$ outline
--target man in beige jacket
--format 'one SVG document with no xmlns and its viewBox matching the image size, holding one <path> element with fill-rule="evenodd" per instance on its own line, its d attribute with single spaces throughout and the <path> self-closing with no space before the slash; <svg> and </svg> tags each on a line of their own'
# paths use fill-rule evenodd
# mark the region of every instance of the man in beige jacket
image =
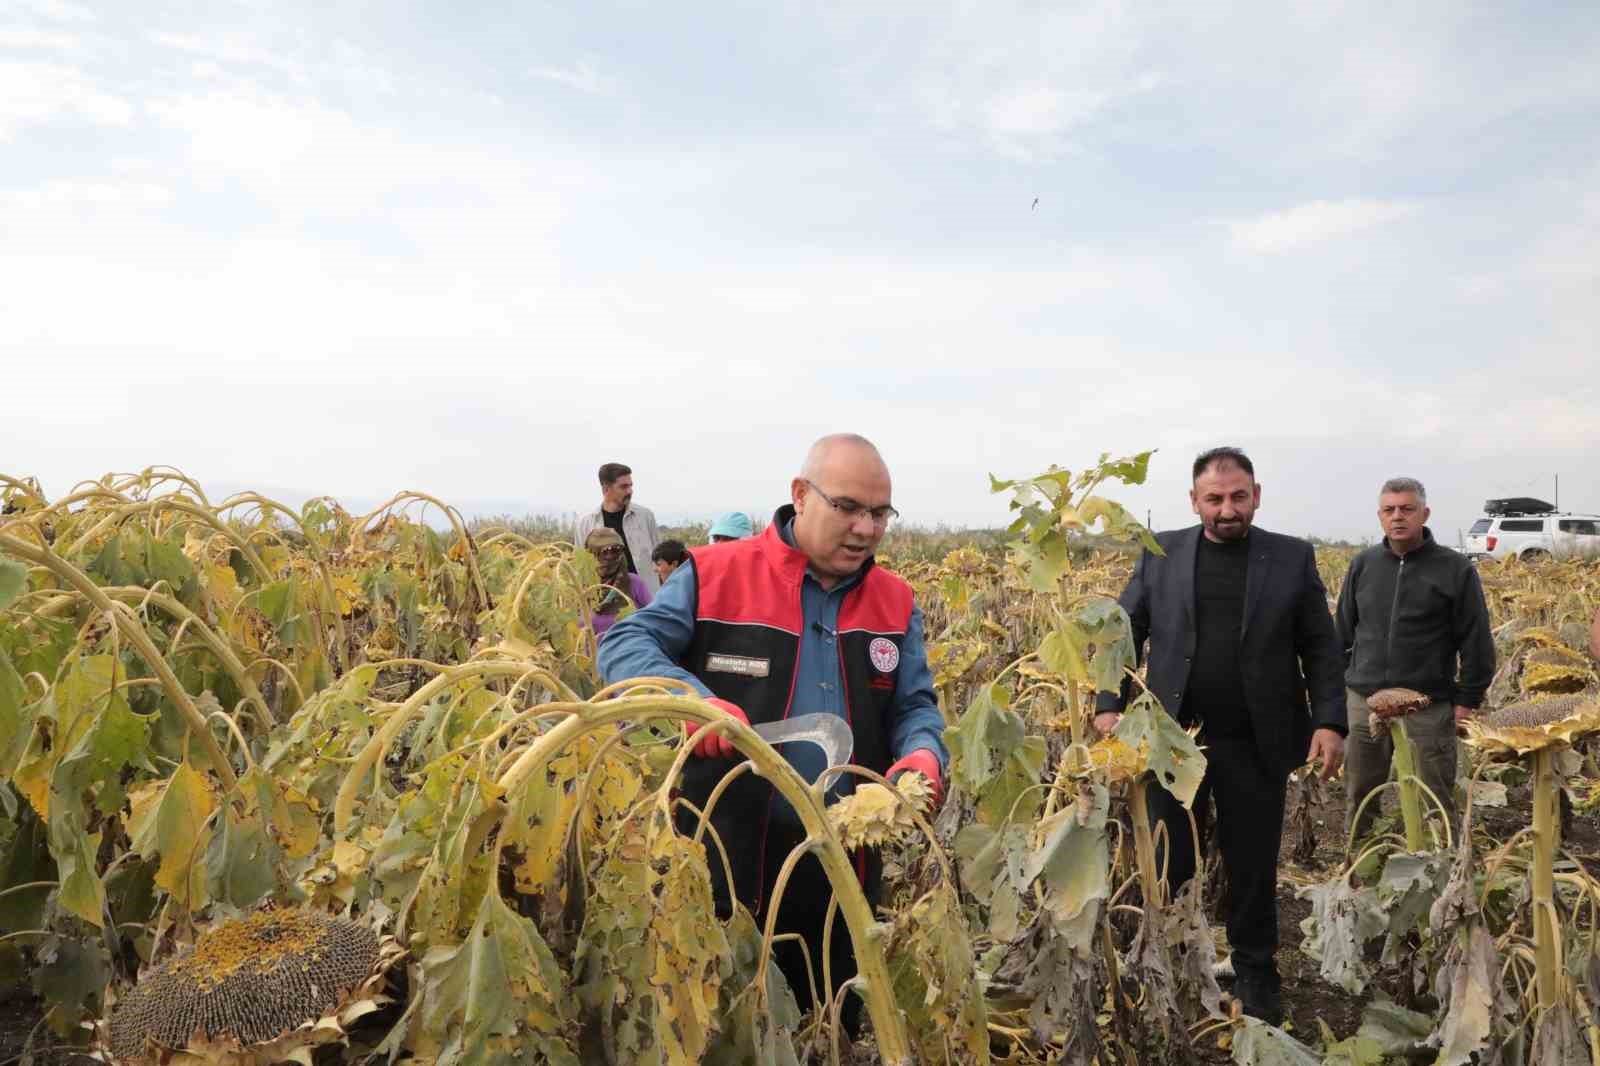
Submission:
<svg viewBox="0 0 1600 1066">
<path fill-rule="evenodd" d="M 634 485 L 631 467 L 614 462 L 601 465 L 598 472 L 602 495 L 601 503 L 597 510 L 578 516 L 573 542 L 582 549 L 591 530 L 603 527 L 610 528 L 622 538 L 626 550 L 628 571 L 637 575 L 653 595 L 659 588 L 659 580 L 651 563 L 652 554 L 660 539 L 655 516 L 649 509 L 632 502 Z"/>
</svg>

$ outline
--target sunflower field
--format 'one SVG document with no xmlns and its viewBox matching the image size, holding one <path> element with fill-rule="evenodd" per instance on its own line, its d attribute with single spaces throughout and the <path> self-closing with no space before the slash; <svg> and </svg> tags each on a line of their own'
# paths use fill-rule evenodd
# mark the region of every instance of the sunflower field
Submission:
<svg viewBox="0 0 1600 1066">
<path fill-rule="evenodd" d="M 100 478 L 53 499 L 28 477 L 0 478 L 0 1062 L 265 1063 L 1136 1063 L 1600 1063 L 1600 887 L 1596 857 L 1572 846 L 1600 802 L 1600 776 L 1585 738 L 1600 725 L 1586 623 L 1600 604 L 1600 565 L 1482 564 L 1501 659 L 1488 715 L 1468 730 L 1461 824 L 1449 826 L 1406 772 L 1390 784 L 1400 801 L 1367 840 L 1344 841 L 1338 820 L 1312 818 L 1318 786 L 1297 774 L 1301 836 L 1338 859 L 1290 889 L 1306 912 L 1298 944 L 1322 988 L 1353 998 L 1360 1017 L 1338 1027 L 1276 1028 L 1242 1016 L 1220 982 L 1211 879 L 1169 890 L 1145 812 L 1151 788 L 1191 801 L 1205 769 L 1204 751 L 1147 693 L 1133 702 L 1113 737 L 1096 740 L 1088 723 L 1095 693 L 1117 687 L 1136 663 L 1127 618 L 1114 602 L 1148 533 L 1112 496 L 1115 486 L 1144 480 L 1149 453 L 992 485 L 1011 511 L 1005 536 L 969 542 L 896 530 L 879 556 L 917 588 L 952 758 L 947 799 L 935 810 L 918 777 L 867 781 L 833 805 L 750 729 L 661 678 L 602 686 L 587 618 L 600 578 L 587 553 L 465 518 L 430 495 L 408 491 L 361 515 L 326 497 L 293 508 L 252 492 L 218 500 L 176 469 Z M 832 917 L 854 942 L 865 1032 L 848 1041 L 837 1000 L 803 1016 L 771 955 L 781 930 L 743 909 L 717 916 L 709 869 L 729 860 L 702 810 L 697 834 L 678 832 L 686 723 L 723 730 L 756 772 L 794 805 L 834 889 Z M 887 882 L 881 906 L 868 906 L 851 856 L 879 848 Z M 1318 553 L 1332 599 L 1350 552 Z"/>
</svg>

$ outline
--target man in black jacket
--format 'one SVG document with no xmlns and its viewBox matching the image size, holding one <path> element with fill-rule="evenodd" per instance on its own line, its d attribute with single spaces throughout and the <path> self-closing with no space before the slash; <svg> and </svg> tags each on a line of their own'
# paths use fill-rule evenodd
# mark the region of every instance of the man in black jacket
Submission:
<svg viewBox="0 0 1600 1066">
<path fill-rule="evenodd" d="M 1150 642 L 1146 685 L 1181 724 L 1197 727 L 1209 762 L 1193 806 L 1200 825 L 1208 803 L 1216 804 L 1218 843 L 1226 866 L 1230 904 L 1227 924 L 1238 997 L 1245 1012 L 1277 1025 L 1283 1012 L 1274 955 L 1278 944 L 1276 875 L 1288 774 L 1312 757 L 1328 778 L 1342 762 L 1346 717 L 1340 675 L 1340 649 L 1310 543 L 1252 527 L 1261 492 L 1248 457 L 1237 448 L 1217 448 L 1201 454 L 1194 463 L 1191 503 L 1202 524 L 1156 537 L 1166 555 L 1143 553 L 1120 600 L 1131 619 L 1135 646 L 1142 658 L 1146 636 Z M 1166 825 L 1168 879 L 1174 891 L 1193 876 L 1196 864 L 1188 814 L 1171 794 L 1157 788 L 1150 801 L 1152 820 Z M 1131 691 L 1131 679 L 1119 696 L 1102 696 L 1095 724 L 1103 734 L 1112 731 Z"/>
<path fill-rule="evenodd" d="M 1453 826 L 1458 726 L 1481 705 L 1495 669 L 1495 652 L 1486 604 L 1477 572 L 1466 557 L 1436 542 L 1425 525 L 1430 514 L 1423 485 L 1412 478 L 1392 478 L 1381 487 L 1378 513 L 1386 539 L 1353 558 L 1341 590 L 1336 619 L 1346 665 L 1350 727 L 1349 764 L 1346 771 L 1347 823 L 1360 812 L 1357 837 L 1365 835 L 1377 813 L 1377 801 L 1360 806 L 1389 776 L 1393 742 L 1387 734 L 1371 734 L 1365 699 L 1383 687 L 1407 687 L 1433 697 L 1434 703 L 1406 718 L 1407 734 L 1414 746 L 1420 778 L 1443 804 Z"/>
</svg>

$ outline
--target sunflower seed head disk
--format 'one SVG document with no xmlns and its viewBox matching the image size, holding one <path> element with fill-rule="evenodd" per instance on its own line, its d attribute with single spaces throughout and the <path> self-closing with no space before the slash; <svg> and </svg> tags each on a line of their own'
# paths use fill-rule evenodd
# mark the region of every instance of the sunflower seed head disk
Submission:
<svg viewBox="0 0 1600 1066">
<path fill-rule="evenodd" d="M 311 910 L 267 910 L 245 918 L 225 922 L 202 935 L 192 948 L 145 975 L 117 1007 L 110 1024 L 111 1051 L 120 1059 L 135 1059 L 145 1053 L 150 1041 L 165 1049 L 183 1049 L 197 1034 L 208 1042 L 229 1037 L 246 1046 L 271 1040 L 337 1007 L 345 995 L 368 979 L 379 960 L 379 941 L 367 926 Z"/>
</svg>

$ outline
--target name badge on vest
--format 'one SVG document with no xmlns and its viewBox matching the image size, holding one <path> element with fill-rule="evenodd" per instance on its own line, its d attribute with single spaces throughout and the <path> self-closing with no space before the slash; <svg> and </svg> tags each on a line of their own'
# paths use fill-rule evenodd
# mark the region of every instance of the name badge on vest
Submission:
<svg viewBox="0 0 1600 1066">
<path fill-rule="evenodd" d="M 770 670 L 770 659 L 712 653 L 707 656 L 705 667 L 706 672 L 717 672 L 734 674 L 747 677 L 762 678 L 769 676 Z"/>
</svg>

